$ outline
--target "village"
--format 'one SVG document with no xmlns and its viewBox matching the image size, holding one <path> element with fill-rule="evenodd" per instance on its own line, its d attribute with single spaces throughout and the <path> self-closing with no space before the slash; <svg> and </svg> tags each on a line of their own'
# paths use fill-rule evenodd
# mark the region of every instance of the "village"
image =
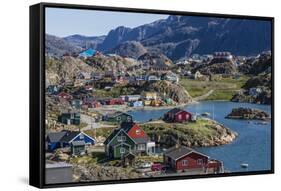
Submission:
<svg viewBox="0 0 281 191">
<path fill-rule="evenodd" d="M 234 67 L 242 66 L 250 58 L 233 56 L 228 52 L 216 52 L 212 55 L 194 55 L 188 59 L 173 64 L 169 59 L 154 55 L 145 54 L 139 62 L 130 58 L 122 58 L 133 63 L 125 67 L 119 64 L 112 66 L 111 70 L 85 72 L 77 70 L 73 76 L 54 80 L 48 80 L 46 88 L 47 109 L 46 130 L 46 179 L 48 183 L 79 181 L 87 181 L 87 178 L 77 175 L 73 169 L 83 166 L 93 165 L 101 167 L 109 167 L 128 170 L 137 177 L 154 177 L 176 175 L 183 175 L 221 173 L 225 172 L 223 161 L 211 157 L 192 148 L 193 143 L 183 145 L 184 141 L 169 135 L 170 143 L 165 144 L 157 139 L 157 128 L 163 126 L 170 129 L 177 125 L 179 129 L 192 128 L 204 128 L 211 125 L 218 126 L 215 122 L 208 118 L 208 113 L 199 114 L 186 111 L 182 107 L 203 99 L 211 94 L 213 89 L 200 96 L 190 96 L 184 88 L 184 80 L 199 82 L 210 82 L 214 83 L 231 79 L 245 79 L 239 72 L 218 74 L 191 70 L 194 68 L 199 68 L 210 62 L 227 63 Z M 101 67 L 98 62 L 93 62 L 95 58 L 120 58 L 118 55 L 105 55 L 92 49 L 88 49 L 77 55 L 64 54 L 63 59 L 72 61 L 73 57 L 82 60 L 90 66 Z M 143 123 L 137 122 L 129 112 L 133 110 L 158 110 L 167 109 L 166 113 L 157 120 L 153 120 Z M 202 146 L 226 144 L 234 140 L 237 134 L 227 131 L 226 141 L 218 143 L 201 143 L 194 141 Z M 251 88 L 248 93 L 254 96 L 263 92 L 260 88 Z M 114 177 L 94 177 L 90 180 L 106 180 Z M 129 174 L 118 178 L 123 179 L 130 178 Z M 69 175 L 62 177 L 61 174 Z"/>
</svg>

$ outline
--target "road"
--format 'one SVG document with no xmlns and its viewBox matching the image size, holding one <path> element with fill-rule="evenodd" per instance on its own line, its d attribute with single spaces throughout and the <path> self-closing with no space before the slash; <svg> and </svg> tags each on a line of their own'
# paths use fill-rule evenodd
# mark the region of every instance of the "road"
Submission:
<svg viewBox="0 0 281 191">
<path fill-rule="evenodd" d="M 82 123 L 86 123 L 88 125 L 86 126 L 82 129 L 83 131 L 88 130 L 99 128 L 114 127 L 116 126 L 114 125 L 104 124 L 97 122 L 95 122 L 95 118 L 92 117 L 84 114 L 81 114 L 81 121 Z"/>
</svg>

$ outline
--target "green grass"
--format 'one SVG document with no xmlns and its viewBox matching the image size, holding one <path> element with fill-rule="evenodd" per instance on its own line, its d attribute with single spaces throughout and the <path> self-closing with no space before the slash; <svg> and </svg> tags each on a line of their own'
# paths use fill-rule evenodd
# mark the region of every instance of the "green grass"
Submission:
<svg viewBox="0 0 281 191">
<path fill-rule="evenodd" d="M 100 137 L 98 136 L 104 137 L 108 137 L 111 133 L 115 127 L 107 127 L 103 128 L 99 128 L 95 130 L 89 130 L 83 131 L 90 136 L 95 137 L 95 133 L 96 133 L 96 137 Z"/>
<path fill-rule="evenodd" d="M 203 81 L 188 79 L 182 79 L 180 80 L 180 84 L 187 90 L 192 97 L 197 97 L 206 94 L 209 90 L 214 90 L 213 94 L 206 98 L 206 100 L 230 100 L 237 90 L 240 90 L 241 88 L 245 83 L 248 79 L 249 78 L 245 76 L 241 76 L 239 79 L 227 78 L 222 78 L 221 80 L 217 81 Z"/>
<path fill-rule="evenodd" d="M 189 139 L 190 137 L 193 139 L 208 139 L 213 136 L 217 133 L 216 129 L 214 129 L 215 123 L 209 120 L 208 120 L 200 118 L 195 122 L 183 123 L 156 123 L 146 124 L 142 125 L 142 127 L 148 134 L 152 134 L 154 133 L 158 135 L 172 134 L 176 137 L 184 137 L 184 139 Z"/>
</svg>

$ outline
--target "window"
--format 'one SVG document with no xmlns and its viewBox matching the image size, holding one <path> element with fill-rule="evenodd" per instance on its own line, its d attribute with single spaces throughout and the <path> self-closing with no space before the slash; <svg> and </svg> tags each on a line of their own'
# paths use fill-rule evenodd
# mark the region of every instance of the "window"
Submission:
<svg viewBox="0 0 281 191">
<path fill-rule="evenodd" d="M 142 150 L 140 151 L 145 150 L 145 144 L 139 144 L 138 146 L 138 150 Z"/>
<path fill-rule="evenodd" d="M 178 119 L 182 120 L 180 119 L 182 119 L 182 115 L 180 113 L 178 116 Z"/>
<path fill-rule="evenodd" d="M 131 117 L 129 115 L 127 118 L 127 122 L 131 122 Z"/>
<path fill-rule="evenodd" d="M 203 164 L 203 160 L 202 159 L 198 159 L 197 161 L 197 165 L 202 165 Z"/>
<path fill-rule="evenodd" d="M 188 165 L 188 161 L 186 160 L 182 160 L 182 166 L 187 166 Z"/>
<path fill-rule="evenodd" d="M 126 136 L 118 136 L 117 139 L 118 142 L 121 142 L 126 141 Z"/>
<path fill-rule="evenodd" d="M 117 119 L 119 121 L 121 121 L 121 116 L 118 116 Z"/>
<path fill-rule="evenodd" d="M 122 142 L 122 136 L 118 136 L 117 139 L 118 142 Z"/>
<path fill-rule="evenodd" d="M 120 153 L 123 154 L 125 153 L 125 148 L 120 148 Z"/>
<path fill-rule="evenodd" d="M 139 129 L 137 129 L 136 132 L 137 135 L 141 134 L 141 130 Z"/>
<path fill-rule="evenodd" d="M 82 133 L 79 135 L 79 139 L 84 139 L 84 135 Z"/>
</svg>

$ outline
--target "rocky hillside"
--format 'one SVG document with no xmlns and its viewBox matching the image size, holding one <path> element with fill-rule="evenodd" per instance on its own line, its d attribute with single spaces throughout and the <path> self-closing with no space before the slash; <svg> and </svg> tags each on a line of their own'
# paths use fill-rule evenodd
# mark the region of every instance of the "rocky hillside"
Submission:
<svg viewBox="0 0 281 191">
<path fill-rule="evenodd" d="M 137 59 L 140 56 L 146 53 L 147 51 L 140 42 L 134 41 L 127 41 L 118 45 L 107 53 L 113 53 L 121 56 L 125 56 Z"/>
<path fill-rule="evenodd" d="M 205 74 L 203 75 L 221 74 L 233 74 L 237 73 L 237 69 L 233 62 L 232 61 L 228 61 L 223 59 L 222 60 L 218 59 L 214 59 L 209 63 L 207 63 L 203 65 L 200 65 L 200 66 L 193 69 L 193 72 L 200 71 L 200 73 Z"/>
<path fill-rule="evenodd" d="M 97 49 L 100 44 L 104 41 L 105 37 L 106 36 L 87 36 L 81 35 L 75 34 L 77 35 L 73 35 L 65 37 L 63 39 L 72 44 L 79 47 L 84 48 L 88 48 Z"/>
<path fill-rule="evenodd" d="M 250 78 L 244 85 L 242 90 L 233 96 L 231 100 L 237 102 L 247 102 L 254 103 L 267 104 L 271 104 L 272 100 L 271 97 L 272 99 L 271 78 L 271 73 L 267 73 L 269 74 L 263 74 L 256 76 Z M 251 89 L 254 89 L 252 88 L 257 89 L 255 93 L 251 93 Z"/>
<path fill-rule="evenodd" d="M 218 51 L 229 51 L 237 55 L 246 55 L 257 54 L 265 50 L 269 50 L 271 46 L 271 30 L 270 22 L 250 20 L 214 18 L 208 17 L 180 16 L 171 16 L 166 19 L 159 20 L 152 23 L 133 28 L 119 27 L 110 31 L 99 48 L 103 51 L 109 50 L 115 47 L 119 44 L 126 41 L 138 41 L 142 43 L 144 47 L 156 49 L 168 56 L 175 61 L 180 58 L 194 53 L 203 54 Z"/>
<path fill-rule="evenodd" d="M 270 118 L 270 115 L 267 113 L 261 110 L 257 109 L 248 108 L 244 108 L 240 107 L 241 108 L 236 108 L 232 109 L 231 113 L 229 113 L 226 117 L 226 118 L 235 119 L 239 119 L 256 120 L 266 120 Z"/>
<path fill-rule="evenodd" d="M 166 148 L 173 146 L 178 142 L 182 145 L 190 147 L 197 146 L 203 147 L 206 146 L 216 146 L 231 143 L 238 135 L 238 134 L 216 122 L 208 119 L 198 119 L 197 122 L 190 123 L 186 124 L 176 123 L 165 123 L 161 122 L 157 123 L 157 122 L 142 124 L 141 126 L 147 133 L 152 139 L 152 140 Z"/>
<path fill-rule="evenodd" d="M 81 72 L 85 72 L 90 73 L 96 70 L 81 60 L 77 58 L 74 58 L 70 56 L 65 56 L 60 59 L 55 59 L 47 57 L 46 62 L 46 81 L 50 84 L 57 84 L 63 79 L 66 81 L 73 81 L 77 75 Z"/>
<path fill-rule="evenodd" d="M 192 98 L 186 90 L 181 85 L 172 83 L 168 81 L 157 81 L 155 82 L 148 82 L 143 86 L 145 91 L 155 91 L 162 95 L 162 96 L 171 98 L 172 99 L 176 102 L 181 104 L 184 103 L 188 103 L 192 102 Z"/>
<path fill-rule="evenodd" d="M 75 46 L 77 45 L 73 44 L 62 38 L 61 38 L 51 35 L 46 34 L 45 37 L 45 43 L 46 53 L 50 56 L 54 56 L 59 57 L 66 53 L 77 53 L 81 51 L 83 49 L 79 46 Z"/>
<path fill-rule="evenodd" d="M 257 75 L 264 72 L 270 72 L 272 64 L 272 59 L 271 54 L 263 54 L 265 55 L 260 55 L 260 56 L 256 58 L 248 59 L 245 64 L 242 65 L 238 68 L 241 73 L 253 75 Z"/>
</svg>

